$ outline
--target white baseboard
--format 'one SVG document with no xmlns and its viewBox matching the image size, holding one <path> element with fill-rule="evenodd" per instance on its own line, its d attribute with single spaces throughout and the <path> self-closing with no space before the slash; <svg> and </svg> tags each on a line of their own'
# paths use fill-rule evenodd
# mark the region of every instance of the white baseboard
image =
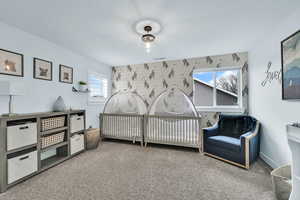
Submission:
<svg viewBox="0 0 300 200">
<path fill-rule="evenodd" d="M 271 167 L 274 169 L 278 168 L 280 165 L 279 165 L 273 160 L 262 152 L 260 152 L 260 158 L 265 162 Z"/>
</svg>

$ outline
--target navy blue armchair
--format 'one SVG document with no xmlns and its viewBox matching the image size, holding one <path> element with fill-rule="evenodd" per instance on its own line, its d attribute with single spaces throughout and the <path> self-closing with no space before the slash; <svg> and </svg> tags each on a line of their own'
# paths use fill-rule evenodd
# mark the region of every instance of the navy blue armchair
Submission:
<svg viewBox="0 0 300 200">
<path fill-rule="evenodd" d="M 203 150 L 204 154 L 233 164 L 243 168 L 249 169 L 251 163 L 255 161 L 258 156 L 259 152 L 260 140 L 259 130 L 260 126 L 259 122 L 254 118 L 250 116 L 242 115 L 220 115 L 219 120 L 213 127 L 203 129 Z"/>
</svg>

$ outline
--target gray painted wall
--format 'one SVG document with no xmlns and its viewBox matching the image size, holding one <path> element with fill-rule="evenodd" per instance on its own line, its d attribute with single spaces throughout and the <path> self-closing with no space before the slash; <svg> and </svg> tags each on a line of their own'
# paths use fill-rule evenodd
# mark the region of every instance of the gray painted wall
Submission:
<svg viewBox="0 0 300 200">
<path fill-rule="evenodd" d="M 72 85 L 77 86 L 77 81 L 87 81 L 88 71 L 89 70 L 95 71 L 107 76 L 110 81 L 111 77 L 111 67 L 88 58 L 81 56 L 55 44 L 0 22 L 0 48 L 24 54 L 24 77 L 17 77 L 5 75 L 0 75 L 0 80 L 19 82 L 24 86 L 24 95 L 14 97 L 13 102 L 14 112 L 19 113 L 46 112 L 52 110 L 53 104 L 59 95 L 63 97 L 68 108 L 72 107 L 74 109 L 85 109 L 87 112 L 87 126 L 91 125 L 94 127 L 99 127 L 99 122 L 98 117 L 103 108 L 103 104 L 96 104 L 94 105 L 88 104 L 88 94 L 80 94 L 72 92 Z M 35 57 L 51 61 L 53 62 L 53 81 L 48 81 L 36 79 L 33 78 L 33 57 Z M 68 84 L 59 82 L 59 63 L 73 67 L 74 79 L 74 84 Z M 8 112 L 8 96 L 0 96 L 0 114 Z"/>
<path fill-rule="evenodd" d="M 281 56 L 280 45 L 281 41 L 300 29 L 300 7 L 298 7 L 296 12 L 292 13 L 284 22 L 264 30 L 264 37 L 258 39 L 249 53 L 249 60 L 251 60 L 251 65 L 249 66 L 250 88 L 249 94 L 250 100 L 250 114 L 257 118 L 262 123 L 261 132 L 261 157 L 273 167 L 275 168 L 286 164 L 291 163 L 291 155 L 286 136 L 286 124 L 288 123 L 300 121 L 300 101 L 290 101 L 282 100 L 282 90 L 280 81 L 274 80 L 263 88 L 261 84 L 266 78 L 266 72 L 269 60 L 272 64 L 270 71 L 281 71 Z"/>
</svg>

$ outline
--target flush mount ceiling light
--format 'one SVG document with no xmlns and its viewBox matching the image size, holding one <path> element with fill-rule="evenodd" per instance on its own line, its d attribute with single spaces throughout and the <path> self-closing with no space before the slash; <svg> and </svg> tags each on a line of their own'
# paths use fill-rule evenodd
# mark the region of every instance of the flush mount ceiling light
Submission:
<svg viewBox="0 0 300 200">
<path fill-rule="evenodd" d="M 136 23 L 135 28 L 136 31 L 141 37 L 142 42 L 145 44 L 146 51 L 149 52 L 150 52 L 151 44 L 155 41 L 156 37 L 155 35 L 157 35 L 161 30 L 161 26 L 157 21 L 151 20 L 143 20 Z"/>
<path fill-rule="evenodd" d="M 150 48 L 150 45 L 153 41 L 154 43 L 155 37 L 155 36 L 149 33 L 152 31 L 152 27 L 150 26 L 145 26 L 144 29 L 147 33 L 147 34 L 142 35 L 141 40 L 142 38 L 142 41 L 146 44 L 146 48 Z"/>
</svg>

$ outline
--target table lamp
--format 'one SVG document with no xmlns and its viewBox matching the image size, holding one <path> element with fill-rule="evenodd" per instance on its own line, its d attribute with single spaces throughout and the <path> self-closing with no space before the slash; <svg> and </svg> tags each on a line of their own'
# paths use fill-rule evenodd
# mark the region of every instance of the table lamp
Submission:
<svg viewBox="0 0 300 200">
<path fill-rule="evenodd" d="M 13 113 L 13 107 L 12 103 L 13 99 L 13 96 L 18 96 L 22 95 L 21 84 L 11 81 L 0 81 L 0 96 L 9 96 L 9 113 L 5 114 L 2 115 L 5 116 L 12 116 L 17 115 Z"/>
</svg>

